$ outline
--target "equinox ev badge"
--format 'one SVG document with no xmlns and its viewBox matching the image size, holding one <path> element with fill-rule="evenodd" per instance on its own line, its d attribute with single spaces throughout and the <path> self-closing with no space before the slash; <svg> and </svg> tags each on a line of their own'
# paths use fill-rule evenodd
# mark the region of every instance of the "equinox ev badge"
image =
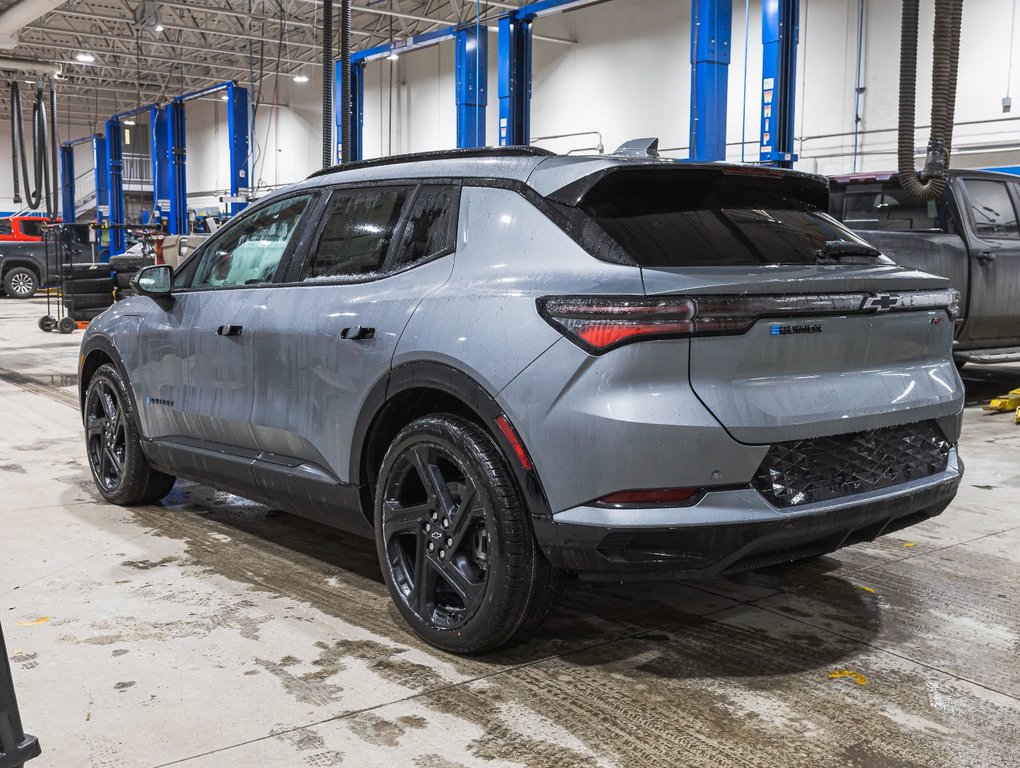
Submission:
<svg viewBox="0 0 1020 768">
<path fill-rule="evenodd" d="M 788 325 L 772 324 L 770 327 L 770 335 L 804 334 L 813 333 L 822 333 L 822 326 L 817 324 L 797 325 Z"/>
</svg>

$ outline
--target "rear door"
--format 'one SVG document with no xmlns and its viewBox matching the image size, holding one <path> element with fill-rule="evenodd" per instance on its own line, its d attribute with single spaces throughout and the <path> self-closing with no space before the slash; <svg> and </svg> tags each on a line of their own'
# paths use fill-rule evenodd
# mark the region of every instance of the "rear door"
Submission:
<svg viewBox="0 0 1020 768">
<path fill-rule="evenodd" d="M 349 483 L 350 448 L 357 419 L 371 391 L 387 377 L 397 341 L 422 298 L 448 280 L 452 270 L 459 192 L 454 184 L 390 184 L 381 186 L 333 189 L 316 239 L 302 264 L 295 264 L 287 284 L 275 291 L 255 346 L 255 397 L 252 421 L 259 448 L 276 457 L 280 469 L 276 477 L 266 476 L 267 489 L 297 498 L 330 481 Z M 293 483 L 294 468 L 310 481 L 303 490 Z M 325 503 L 328 499 L 318 497 L 311 503 Z"/>
<path fill-rule="evenodd" d="M 175 288 L 171 301 L 159 301 L 142 319 L 139 364 L 132 378 L 142 416 L 144 433 L 174 455 L 168 460 L 193 475 L 226 464 L 236 468 L 238 481 L 250 481 L 250 472 L 241 465 L 250 463 L 258 449 L 250 423 L 253 394 L 253 343 L 271 297 L 273 280 L 287 269 L 289 256 L 299 244 L 303 217 L 312 200 L 311 193 L 288 197 L 245 213 L 206 245 L 175 277 Z"/>
<path fill-rule="evenodd" d="M 962 341 L 977 341 L 1007 346 L 1020 340 L 1020 234 L 1018 224 L 1016 187 L 1014 183 L 995 179 L 963 176 L 959 183 L 959 196 L 967 222 L 969 246 L 971 253 L 971 274 L 968 318 Z"/>
</svg>

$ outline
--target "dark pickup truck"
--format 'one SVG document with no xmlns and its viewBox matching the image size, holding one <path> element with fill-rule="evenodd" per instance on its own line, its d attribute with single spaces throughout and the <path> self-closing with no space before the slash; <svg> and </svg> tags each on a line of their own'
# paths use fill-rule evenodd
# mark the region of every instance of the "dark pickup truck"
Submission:
<svg viewBox="0 0 1020 768">
<path fill-rule="evenodd" d="M 956 170 L 950 172 L 949 184 L 940 199 L 927 202 L 916 200 L 901 188 L 894 173 L 841 176 L 831 178 L 830 213 L 898 263 L 947 277 L 961 294 L 960 313 L 955 329 L 954 356 L 958 363 L 996 363 L 1020 361 L 1020 234 L 1017 212 L 1020 207 L 1020 177 L 992 172 Z"/>
<path fill-rule="evenodd" d="M 61 243 L 59 248 L 49 245 L 49 264 L 47 269 L 47 245 L 44 241 L 0 239 L 0 284 L 8 297 L 20 299 L 32 298 L 47 281 L 55 285 L 59 279 L 59 268 L 61 260 L 76 263 L 91 260 L 93 246 L 89 239 L 88 224 L 76 225 L 63 228 L 61 235 Z"/>
</svg>

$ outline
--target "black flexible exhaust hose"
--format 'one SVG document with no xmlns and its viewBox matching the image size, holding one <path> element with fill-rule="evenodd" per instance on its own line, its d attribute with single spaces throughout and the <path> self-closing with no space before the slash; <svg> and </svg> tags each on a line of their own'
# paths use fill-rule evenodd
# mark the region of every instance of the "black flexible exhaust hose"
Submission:
<svg viewBox="0 0 1020 768">
<path fill-rule="evenodd" d="M 12 144 L 13 200 L 16 204 L 22 202 L 21 193 L 21 186 L 23 182 L 26 197 L 24 201 L 29 209 L 36 211 L 45 200 L 47 216 L 56 212 L 53 205 L 50 172 L 49 145 L 47 141 L 47 121 L 42 86 L 37 86 L 32 118 L 33 129 L 32 134 L 34 185 L 30 180 L 23 128 L 23 112 L 19 86 L 16 81 L 12 81 L 10 86 L 11 90 L 11 138 Z M 19 181 L 19 154 L 21 177 Z"/>
<path fill-rule="evenodd" d="M 333 124 L 333 36 L 332 18 L 333 14 L 332 0 L 324 0 L 323 5 L 322 94 L 322 165 L 324 170 L 334 164 L 334 145 L 332 136 Z"/>
<path fill-rule="evenodd" d="M 345 164 L 351 161 L 352 120 L 351 75 L 351 41 L 352 19 L 352 0 L 342 0 L 340 44 L 341 68 L 341 140 L 342 144 L 341 157 L 341 162 Z"/>
<path fill-rule="evenodd" d="M 56 84 L 54 80 L 50 78 L 49 85 L 50 122 L 51 127 L 50 136 L 50 157 L 52 181 L 52 192 L 53 196 L 52 205 L 49 212 L 49 218 L 54 221 L 57 217 L 61 201 L 59 192 L 60 186 L 60 172 L 57 130 L 58 121 L 57 116 L 57 101 Z"/>
<path fill-rule="evenodd" d="M 940 196 L 946 188 L 953 129 L 963 0 L 935 0 L 934 48 L 933 61 L 931 129 L 925 166 L 919 177 L 914 165 L 914 154 L 918 21 L 920 0 L 903 0 L 901 39 L 899 122 L 898 133 L 898 176 L 901 186 L 919 200 L 932 200 Z"/>
</svg>

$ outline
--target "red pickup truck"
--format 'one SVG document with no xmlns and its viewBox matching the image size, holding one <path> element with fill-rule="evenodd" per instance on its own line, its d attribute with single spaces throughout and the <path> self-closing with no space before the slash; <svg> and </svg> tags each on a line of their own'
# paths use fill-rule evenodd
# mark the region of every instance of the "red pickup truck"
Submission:
<svg viewBox="0 0 1020 768">
<path fill-rule="evenodd" d="M 43 226 L 48 222 L 42 216 L 15 216 L 0 218 L 0 241 L 40 242 L 43 237 Z M 60 218 L 55 221 L 60 223 Z"/>
</svg>

